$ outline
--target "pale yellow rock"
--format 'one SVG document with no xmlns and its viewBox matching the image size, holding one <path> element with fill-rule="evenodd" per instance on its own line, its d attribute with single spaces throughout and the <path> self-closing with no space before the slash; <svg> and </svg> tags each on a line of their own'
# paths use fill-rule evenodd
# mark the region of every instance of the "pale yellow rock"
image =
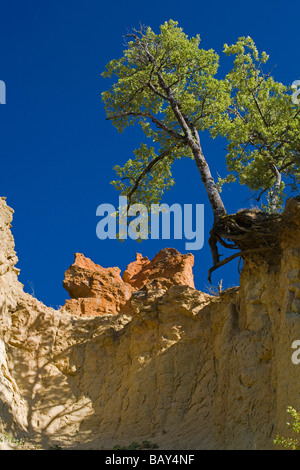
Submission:
<svg viewBox="0 0 300 470">
<path fill-rule="evenodd" d="M 287 435 L 287 405 L 300 409 L 300 366 L 292 363 L 292 341 L 300 339 L 299 279 L 300 265 L 300 204 L 292 200 L 288 205 L 282 228 L 282 255 L 272 266 L 257 257 L 245 260 L 240 280 L 240 287 L 226 290 L 219 296 L 210 296 L 191 287 L 179 285 L 168 288 L 134 292 L 131 301 L 131 313 L 90 317 L 82 317 L 49 308 L 23 291 L 15 268 L 16 256 L 10 228 L 13 212 L 0 198 L 0 268 L 4 266 L 0 276 L 0 431 L 24 438 L 27 448 L 40 444 L 44 449 L 57 444 L 64 448 L 89 449 L 112 448 L 116 445 L 128 445 L 134 441 L 146 440 L 158 444 L 160 449 L 272 449 L 275 434 Z"/>
</svg>

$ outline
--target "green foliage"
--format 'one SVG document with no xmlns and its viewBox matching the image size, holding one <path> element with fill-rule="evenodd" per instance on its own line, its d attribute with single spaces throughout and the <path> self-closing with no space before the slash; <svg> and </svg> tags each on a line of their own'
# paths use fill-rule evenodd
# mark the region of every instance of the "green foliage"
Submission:
<svg viewBox="0 0 300 470">
<path fill-rule="evenodd" d="M 121 446 L 117 445 L 113 447 L 113 450 L 140 450 L 153 449 L 157 449 L 159 446 L 156 444 L 145 440 L 140 443 L 138 442 L 133 442 L 128 446 Z"/>
<path fill-rule="evenodd" d="M 15 446 L 20 447 L 18 446 L 23 446 L 24 444 L 25 443 L 23 438 L 18 439 L 11 435 L 7 434 L 3 435 L 5 436 L 1 435 L 0 436 L 0 442 L 6 442 Z"/>
<path fill-rule="evenodd" d="M 285 184 L 288 180 L 294 190 L 299 180 L 300 128 L 300 117 L 299 108 L 293 102 L 291 96 L 291 89 L 278 82 L 271 75 L 263 73 L 263 68 L 269 58 L 265 52 L 259 53 L 251 37 L 242 37 L 232 46 L 224 45 L 224 54 L 235 56 L 233 69 L 226 75 L 226 80 L 231 89 L 231 104 L 226 111 L 220 115 L 218 119 L 212 127 L 212 136 L 220 135 L 228 139 L 228 143 L 226 160 L 229 174 L 219 181 L 219 185 L 237 180 L 242 184 L 246 185 L 255 192 L 258 200 L 263 193 L 267 193 L 268 205 L 277 210 L 282 204 Z M 269 201 L 273 194 L 276 181 L 278 175 L 275 201 Z M 284 182 L 280 176 L 286 177 Z"/>
<path fill-rule="evenodd" d="M 264 207 L 273 212 L 280 208 L 284 198 L 284 188 L 288 183 L 292 189 L 297 189 L 300 175 L 299 163 L 300 143 L 300 110 L 298 105 L 293 103 L 291 89 L 274 80 L 270 73 L 266 74 L 263 70 L 269 58 L 265 52 L 259 53 L 251 37 L 242 37 L 232 46 L 224 45 L 224 53 L 228 56 L 233 56 L 233 66 L 224 79 L 216 78 L 219 66 L 219 55 L 212 49 L 207 50 L 200 48 L 200 36 L 188 38 L 176 21 L 170 20 L 161 25 L 159 35 L 149 27 L 127 34 L 127 46 L 121 58 L 112 60 L 108 63 L 102 76 L 113 80 L 111 88 L 101 94 L 108 118 L 121 133 L 127 126 L 138 124 L 144 133 L 150 145 L 144 143 L 134 152 L 135 158 L 129 160 L 122 166 L 115 167 L 118 178 L 111 183 L 124 195 L 128 195 L 130 203 L 138 202 L 146 204 L 159 203 L 164 192 L 170 189 L 174 183 L 171 170 L 174 160 L 184 157 L 194 158 L 190 136 L 200 148 L 199 132 L 209 130 L 212 137 L 222 136 L 228 140 L 226 159 L 228 174 L 219 179 L 218 186 L 220 192 L 224 183 L 238 182 L 248 186 L 258 201 L 264 195 L 267 203 Z"/>
<path fill-rule="evenodd" d="M 175 157 L 171 156 L 167 159 L 162 159 L 154 165 L 152 171 L 148 173 L 142 178 L 133 198 L 131 198 L 131 203 L 134 200 L 144 204 L 148 206 L 152 203 L 158 203 L 161 199 L 163 192 L 175 184 L 173 177 L 172 179 L 171 165 Z M 116 165 L 114 168 L 120 179 L 115 181 L 112 181 L 111 184 L 124 195 L 129 195 L 130 191 L 133 187 L 139 176 L 150 163 L 157 157 L 153 146 L 149 148 L 146 144 L 141 144 L 140 148 L 134 151 L 135 159 L 129 159 L 123 167 Z M 149 187 L 151 187 L 151 192 L 149 191 Z"/>
<path fill-rule="evenodd" d="M 200 37 L 188 38 L 176 21 L 171 20 L 160 26 L 160 34 L 155 34 L 150 27 L 128 35 L 129 41 L 121 59 L 109 61 L 102 76 L 117 79 L 110 89 L 102 94 L 107 116 L 121 133 L 129 125 L 139 124 L 151 145 L 142 144 L 135 152 L 135 159 L 130 159 L 123 167 L 115 166 L 119 179 L 111 183 L 123 194 L 131 196 L 131 202 L 156 203 L 160 201 L 164 191 L 169 189 L 174 183 L 171 172 L 171 167 L 175 159 L 185 157 L 194 158 L 192 153 L 186 142 L 186 137 L 179 123 L 171 102 L 176 103 L 189 126 L 196 132 L 210 128 L 216 117 L 229 105 L 228 83 L 215 78 L 219 64 L 219 56 L 212 50 L 199 49 Z M 136 185 L 138 177 L 144 171 L 143 177 L 138 181 L 138 187 L 133 190 Z"/>
<path fill-rule="evenodd" d="M 275 445 L 278 445 L 291 450 L 299 450 L 300 448 L 300 443 L 298 438 L 293 439 L 291 438 L 287 438 L 281 437 L 277 435 L 273 442 L 274 442 Z M 290 406 L 287 406 L 287 411 L 291 416 L 293 418 L 293 422 L 291 423 L 287 423 L 289 429 L 291 429 L 294 433 L 298 434 L 300 431 L 300 413 Z"/>
</svg>

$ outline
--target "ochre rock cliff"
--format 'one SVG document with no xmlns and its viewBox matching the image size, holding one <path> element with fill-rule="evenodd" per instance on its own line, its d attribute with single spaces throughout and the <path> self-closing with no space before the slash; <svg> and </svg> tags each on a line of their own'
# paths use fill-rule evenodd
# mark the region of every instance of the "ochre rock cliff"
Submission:
<svg viewBox="0 0 300 470">
<path fill-rule="evenodd" d="M 122 280 L 120 274 L 121 270 L 117 268 L 104 268 L 94 263 L 82 254 L 76 253 L 74 262 L 66 272 L 63 285 L 68 292 L 71 298 L 66 300 L 64 309 L 75 315 L 92 316 L 104 314 L 132 313 L 131 300 L 133 292 L 137 290 L 166 289 L 176 284 L 189 286 L 194 288 L 194 284 L 192 268 L 194 263 L 194 258 L 192 254 L 182 255 L 176 250 L 171 248 L 166 248 L 159 252 L 152 261 L 140 254 L 136 254 L 136 261 L 129 264 L 124 272 Z"/>
<path fill-rule="evenodd" d="M 275 434 L 287 435 L 286 407 L 290 405 L 300 410 L 300 366 L 292 363 L 292 342 L 300 338 L 300 202 L 296 199 L 289 200 L 279 226 L 281 251 L 271 262 L 258 254 L 245 259 L 240 279 L 240 287 L 227 289 L 218 296 L 212 296 L 196 290 L 193 283 L 193 257 L 170 249 L 163 250 L 151 261 L 138 255 L 121 277 L 119 268 L 103 268 L 78 253 L 73 265 L 66 271 L 64 285 L 71 297 L 59 311 L 46 306 L 24 291 L 18 279 L 17 260 L 10 228 L 13 212 L 2 197 L 0 201 L 0 433 L 7 432 L 24 439 L 28 446 L 41 445 L 43 449 L 57 443 L 64 448 L 87 449 L 111 449 L 116 445 L 128 445 L 134 441 L 148 440 L 159 445 L 159 449 L 272 449 Z"/>
<path fill-rule="evenodd" d="M 123 275 L 123 280 L 131 285 L 136 289 L 140 289 L 144 287 L 148 288 L 168 288 L 176 284 L 189 286 L 194 288 L 193 268 L 194 262 L 194 256 L 191 254 L 182 255 L 176 250 L 172 248 L 168 248 L 161 250 L 151 261 L 146 257 L 142 257 L 141 253 L 136 255 L 136 260 L 128 265 Z"/>
<path fill-rule="evenodd" d="M 64 308 L 75 315 L 92 316 L 104 314 L 110 314 L 125 313 L 130 310 L 130 300 L 133 289 L 129 284 L 124 283 L 120 275 L 121 270 L 118 268 L 104 268 L 94 263 L 82 254 L 76 253 L 74 262 L 66 272 L 63 285 L 70 295 L 71 299 L 67 299 Z"/>
</svg>

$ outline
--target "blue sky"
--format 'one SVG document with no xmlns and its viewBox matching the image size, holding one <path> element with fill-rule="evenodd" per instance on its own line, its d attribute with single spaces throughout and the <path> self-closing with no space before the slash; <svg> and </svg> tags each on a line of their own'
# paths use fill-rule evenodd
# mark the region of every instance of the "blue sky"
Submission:
<svg viewBox="0 0 300 470">
<path fill-rule="evenodd" d="M 103 267 L 118 266 L 123 271 L 139 251 L 151 259 L 162 247 L 171 246 L 185 254 L 185 241 L 148 240 L 140 244 L 132 240 L 121 243 L 115 240 L 99 240 L 96 235 L 96 207 L 103 203 L 118 204 L 118 194 L 109 183 L 116 177 L 112 166 L 125 162 L 140 143 L 140 134 L 132 127 L 121 135 L 106 119 L 100 95 L 109 85 L 101 75 L 107 62 L 122 55 L 124 34 L 131 28 L 143 23 L 157 31 L 160 24 L 169 19 L 177 20 L 188 36 L 201 35 L 203 48 L 213 48 L 221 55 L 224 43 L 233 43 L 241 36 L 252 36 L 260 51 L 265 50 L 270 56 L 270 67 L 276 66 L 273 72 L 275 78 L 287 85 L 300 78 L 299 27 L 300 6 L 298 2 L 217 0 L 163 1 L 122 1 L 104 2 L 96 0 L 53 0 L 49 2 L 34 0 L 11 1 L 1 5 L 0 42 L 1 46 L 0 79 L 6 82 L 7 104 L 0 107 L 0 157 L 1 161 L 0 194 L 15 211 L 12 229 L 19 259 L 20 279 L 26 291 L 32 293 L 47 305 L 55 307 L 63 304 L 68 295 L 62 286 L 65 271 L 73 262 L 75 252 L 81 252 Z M 174 165 L 176 184 L 166 195 L 163 202 L 176 203 L 205 204 L 205 241 L 203 249 L 196 251 L 194 272 L 196 287 L 202 290 L 208 288 L 207 272 L 212 262 L 207 238 L 212 224 L 212 214 L 194 162 L 183 159 Z M 224 143 L 211 140 L 203 135 L 202 145 L 214 175 L 224 172 Z M 249 205 L 249 195 L 246 190 L 235 185 L 224 190 L 223 197 L 228 213 Z M 233 262 L 213 274 L 213 285 L 223 278 L 225 287 L 239 284 L 237 262 Z"/>
</svg>

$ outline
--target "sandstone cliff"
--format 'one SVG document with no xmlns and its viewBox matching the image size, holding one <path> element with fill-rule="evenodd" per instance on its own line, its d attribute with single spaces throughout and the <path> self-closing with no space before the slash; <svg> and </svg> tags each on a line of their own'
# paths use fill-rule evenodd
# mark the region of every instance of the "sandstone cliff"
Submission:
<svg viewBox="0 0 300 470">
<path fill-rule="evenodd" d="M 160 449 L 273 449 L 273 439 L 277 433 L 286 435 L 286 407 L 290 405 L 300 410 L 300 367 L 291 362 L 292 342 L 300 337 L 300 203 L 295 199 L 289 200 L 279 228 L 282 253 L 270 262 L 257 255 L 245 260 L 240 279 L 240 287 L 226 290 L 216 297 L 195 290 L 192 275 L 193 258 L 170 249 L 164 250 L 151 261 L 141 255 L 129 266 L 121 278 L 119 268 L 103 268 L 77 253 L 74 264 L 66 271 L 64 284 L 71 297 L 60 311 L 47 307 L 24 291 L 18 279 L 17 260 L 10 228 L 13 212 L 2 197 L 0 201 L 0 433 L 7 432 L 24 439 L 29 447 L 39 444 L 44 448 L 57 443 L 64 448 L 110 449 L 117 445 L 127 445 L 134 441 L 148 440 L 159 445 Z"/>
</svg>

